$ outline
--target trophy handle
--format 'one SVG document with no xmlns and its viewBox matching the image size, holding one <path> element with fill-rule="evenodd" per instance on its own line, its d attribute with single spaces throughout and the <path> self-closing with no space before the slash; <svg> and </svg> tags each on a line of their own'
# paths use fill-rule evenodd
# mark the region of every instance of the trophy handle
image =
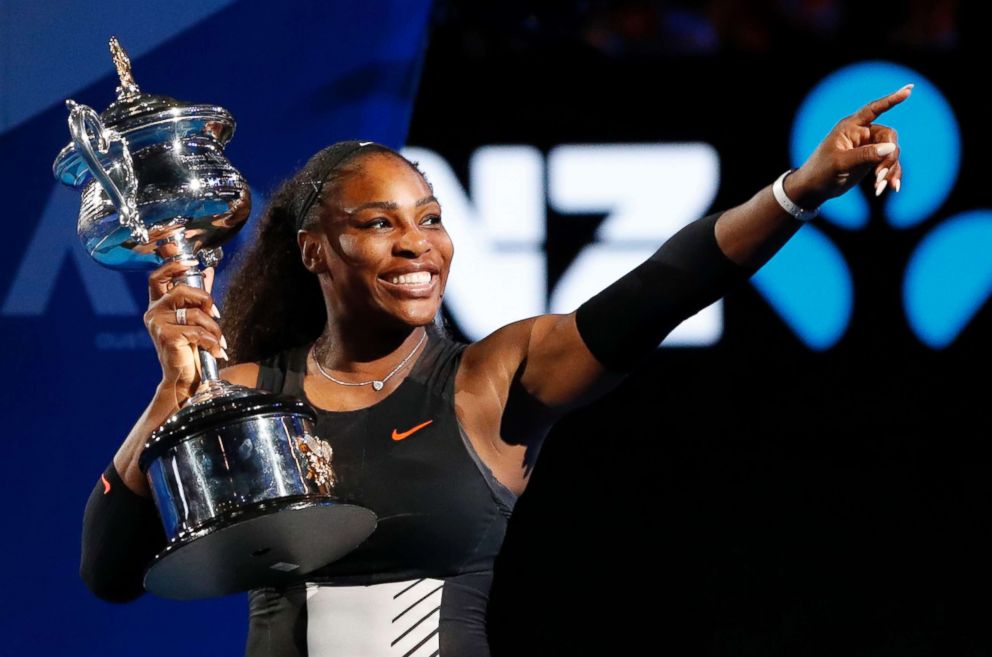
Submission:
<svg viewBox="0 0 992 657">
<path fill-rule="evenodd" d="M 70 111 L 68 121 L 70 132 L 77 151 L 108 196 L 118 212 L 120 223 L 130 230 L 134 239 L 143 243 L 149 242 L 147 229 L 140 220 L 136 205 L 137 180 L 132 159 L 127 142 L 123 136 L 114 130 L 105 127 L 96 111 L 89 107 L 67 99 L 66 104 Z M 107 154 L 113 141 L 120 141 L 122 155 L 119 161 L 124 181 L 124 189 L 121 190 L 100 162 L 97 152 Z"/>
</svg>

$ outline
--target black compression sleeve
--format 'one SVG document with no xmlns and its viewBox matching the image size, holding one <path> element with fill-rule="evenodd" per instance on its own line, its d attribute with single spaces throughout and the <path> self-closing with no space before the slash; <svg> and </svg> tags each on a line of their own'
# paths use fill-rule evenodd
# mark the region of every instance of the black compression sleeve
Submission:
<svg viewBox="0 0 992 657">
<path fill-rule="evenodd" d="M 685 226 L 668 240 L 647 260 L 580 306 L 576 312 L 576 325 L 583 340 L 590 351 L 603 366 L 615 372 L 628 373 L 655 350 L 664 337 L 683 321 L 722 297 L 734 286 L 750 278 L 756 270 L 739 265 L 728 258 L 719 247 L 715 235 L 715 224 L 722 211 L 698 219 Z"/>
<path fill-rule="evenodd" d="M 158 551 L 165 547 L 167 541 L 154 502 L 132 491 L 122 482 L 112 461 L 91 492 L 84 514 L 82 536 L 80 575 L 89 589 L 100 598 L 112 602 L 128 602 L 140 596 L 144 591 L 142 583 L 145 569 Z"/>
</svg>

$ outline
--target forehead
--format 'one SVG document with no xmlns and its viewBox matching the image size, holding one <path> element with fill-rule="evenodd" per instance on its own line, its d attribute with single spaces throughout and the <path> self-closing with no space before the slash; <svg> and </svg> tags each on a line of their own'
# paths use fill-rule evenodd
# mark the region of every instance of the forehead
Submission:
<svg viewBox="0 0 992 657">
<path fill-rule="evenodd" d="M 372 153 L 350 163 L 345 170 L 346 174 L 340 179 L 336 196 L 339 206 L 351 208 L 364 203 L 378 201 L 395 202 L 401 206 L 414 204 L 418 200 L 431 194 L 431 190 L 420 173 L 404 161 L 388 153 Z"/>
</svg>

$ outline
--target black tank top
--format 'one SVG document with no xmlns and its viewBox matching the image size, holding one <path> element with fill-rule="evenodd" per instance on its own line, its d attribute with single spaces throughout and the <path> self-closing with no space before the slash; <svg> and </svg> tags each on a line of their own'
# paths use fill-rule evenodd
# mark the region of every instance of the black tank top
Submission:
<svg viewBox="0 0 992 657">
<path fill-rule="evenodd" d="M 341 559 L 305 577 L 307 581 L 284 589 L 263 588 L 249 592 L 250 618 L 246 657 L 375 657 L 391 655 L 410 657 L 484 657 L 489 654 L 484 621 L 495 559 L 517 496 L 498 481 L 478 456 L 457 419 L 453 402 L 454 378 L 466 344 L 456 342 L 429 327 L 428 338 L 403 382 L 383 399 L 368 408 L 341 412 L 318 409 L 316 433 L 332 445 L 336 495 L 370 507 L 378 516 L 377 528 L 363 544 Z M 310 344 L 284 351 L 262 362 L 256 387 L 306 399 L 302 386 Z"/>
</svg>

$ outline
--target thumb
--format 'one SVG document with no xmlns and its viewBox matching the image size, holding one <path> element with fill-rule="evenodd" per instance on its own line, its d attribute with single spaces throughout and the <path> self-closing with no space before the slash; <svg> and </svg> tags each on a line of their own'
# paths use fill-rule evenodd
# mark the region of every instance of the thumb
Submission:
<svg viewBox="0 0 992 657">
<path fill-rule="evenodd" d="M 844 171 L 849 171 L 862 165 L 879 163 L 885 159 L 896 150 L 896 144 L 891 142 L 882 142 L 875 144 L 871 144 L 846 151 L 841 155 L 840 163 Z"/>
</svg>

